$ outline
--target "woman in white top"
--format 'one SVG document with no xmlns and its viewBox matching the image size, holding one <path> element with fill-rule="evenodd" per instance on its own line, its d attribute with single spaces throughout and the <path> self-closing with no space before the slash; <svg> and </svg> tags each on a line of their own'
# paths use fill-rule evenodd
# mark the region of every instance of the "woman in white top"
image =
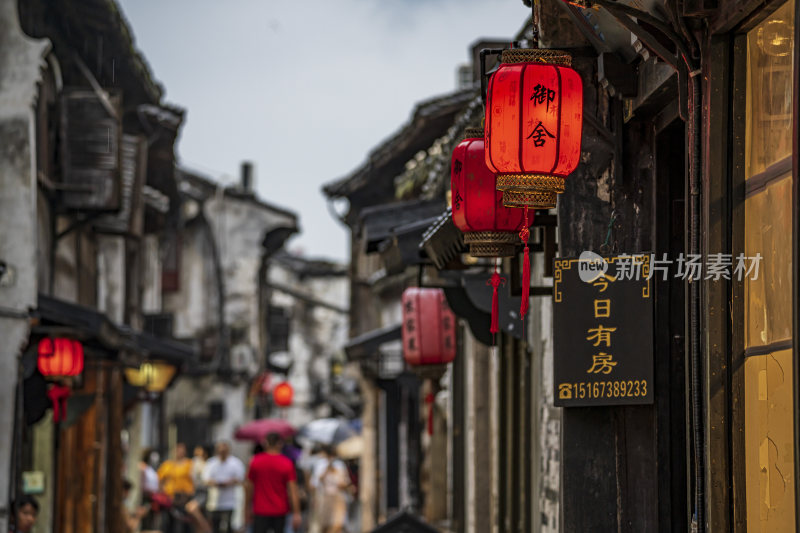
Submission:
<svg viewBox="0 0 800 533">
<path fill-rule="evenodd" d="M 314 491 L 315 514 L 317 522 L 323 533 L 342 533 L 345 524 L 347 513 L 347 502 L 346 498 L 347 490 L 350 486 L 350 481 L 347 469 L 343 462 L 336 457 L 333 448 L 325 445 L 323 452 L 325 459 L 320 460 L 315 466 L 312 476 L 312 484 Z"/>
<path fill-rule="evenodd" d="M 159 461 L 159 454 L 154 450 L 150 449 L 146 449 L 143 453 L 140 461 L 138 465 L 140 473 L 140 484 L 142 495 L 142 505 L 146 507 L 148 511 L 142 518 L 142 530 L 151 530 L 158 529 L 160 525 L 159 515 L 152 510 L 152 496 L 159 492 L 159 480 L 157 472 L 154 467 Z"/>
</svg>

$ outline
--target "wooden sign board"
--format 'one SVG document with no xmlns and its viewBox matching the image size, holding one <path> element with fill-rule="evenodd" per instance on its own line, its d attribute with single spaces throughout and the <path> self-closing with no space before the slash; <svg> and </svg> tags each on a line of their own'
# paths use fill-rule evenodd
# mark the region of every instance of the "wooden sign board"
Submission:
<svg viewBox="0 0 800 533">
<path fill-rule="evenodd" d="M 554 261 L 554 397 L 556 406 L 603 406 L 653 403 L 654 284 L 650 277 L 650 254 L 603 257 L 586 252 L 579 258 L 559 258 Z"/>
</svg>

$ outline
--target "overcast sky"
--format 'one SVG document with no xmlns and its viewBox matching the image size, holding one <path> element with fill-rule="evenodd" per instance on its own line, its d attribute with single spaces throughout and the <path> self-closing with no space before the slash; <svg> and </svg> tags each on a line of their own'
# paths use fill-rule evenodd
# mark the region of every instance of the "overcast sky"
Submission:
<svg viewBox="0 0 800 533">
<path fill-rule="evenodd" d="M 457 66 L 468 61 L 468 46 L 480 37 L 511 38 L 522 25 L 529 12 L 519 0 L 118 0 L 134 32 L 136 43 L 149 62 L 155 76 L 166 88 L 166 101 L 188 109 L 177 151 L 182 164 L 228 183 L 237 179 L 241 160 L 254 161 L 257 190 L 262 198 L 295 211 L 299 216 L 302 233 L 290 241 L 289 249 L 307 256 L 345 260 L 349 246 L 345 228 L 330 215 L 320 186 L 349 173 L 364 161 L 368 152 L 407 120 L 416 101 L 455 90 Z"/>
</svg>

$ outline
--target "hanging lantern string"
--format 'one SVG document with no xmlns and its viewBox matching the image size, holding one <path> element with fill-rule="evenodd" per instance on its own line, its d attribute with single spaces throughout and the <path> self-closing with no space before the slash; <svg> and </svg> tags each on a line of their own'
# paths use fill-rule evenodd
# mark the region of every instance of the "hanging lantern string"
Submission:
<svg viewBox="0 0 800 533">
<path fill-rule="evenodd" d="M 524 244 L 522 274 L 522 291 L 520 308 L 520 312 L 523 325 L 523 331 L 524 333 L 525 318 L 529 308 L 530 272 L 530 266 L 529 247 L 528 243 L 530 236 L 528 213 L 528 205 L 524 207 L 523 227 L 519 233 L 520 238 Z"/>
</svg>

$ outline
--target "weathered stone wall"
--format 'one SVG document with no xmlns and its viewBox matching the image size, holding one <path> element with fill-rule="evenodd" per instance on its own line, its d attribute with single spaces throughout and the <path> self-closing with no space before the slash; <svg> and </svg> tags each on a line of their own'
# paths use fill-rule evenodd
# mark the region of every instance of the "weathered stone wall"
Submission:
<svg viewBox="0 0 800 533">
<path fill-rule="evenodd" d="M 18 358 L 28 338 L 29 330 L 28 310 L 36 307 L 38 286 L 37 279 L 37 201 L 35 157 L 36 149 L 33 111 L 37 96 L 37 87 L 46 54 L 50 46 L 49 41 L 29 39 L 20 29 L 16 0 L 0 0 L 0 140 L 0 212 L 2 216 L 2 230 L 0 234 L 0 260 L 3 272 L 0 276 L 0 348 L 0 428 L 15 428 L 14 417 L 15 395 L 18 373 Z M 6 481 L 11 479 L 12 455 L 12 440 L 7 434 L 0 442 L 0 511 L 0 531 L 8 531 L 8 517 L 9 485 Z"/>
<path fill-rule="evenodd" d="M 295 222 L 287 216 L 266 208 L 253 201 L 218 195 L 208 200 L 204 209 L 218 246 L 222 269 L 225 289 L 225 320 L 231 329 L 238 328 L 246 330 L 244 337 L 258 353 L 262 353 L 259 325 L 259 274 L 264 250 L 262 245 L 266 233 L 278 226 L 293 226 Z"/>
<path fill-rule="evenodd" d="M 202 377 L 180 377 L 166 395 L 166 413 L 168 423 L 181 416 L 208 416 L 209 403 L 222 402 L 225 420 L 211 425 L 211 440 L 230 440 L 238 426 L 250 419 L 253 410 L 246 401 L 251 380 L 263 366 L 265 330 L 266 326 L 261 299 L 264 271 L 262 267 L 264 250 L 263 242 L 267 233 L 277 227 L 294 227 L 294 219 L 261 203 L 255 198 L 234 197 L 221 191 L 201 205 L 195 204 L 190 209 L 196 216 L 183 227 L 180 266 L 180 291 L 164 294 L 164 310 L 174 313 L 175 322 L 174 335 L 179 338 L 199 339 L 210 336 L 222 345 L 219 361 L 205 361 L 206 368 L 224 370 L 224 381 L 217 375 Z M 244 458 L 250 451 L 250 444 L 234 444 L 234 453 Z M 224 290 L 223 316 L 224 326 L 220 325 L 219 282 Z M 215 252 L 221 264 L 215 264 Z"/>
<path fill-rule="evenodd" d="M 176 338 L 197 338 L 218 327 L 217 309 L 219 304 L 217 295 L 216 278 L 209 240 L 210 236 L 202 225 L 197 223 L 190 223 L 182 231 L 179 279 L 180 283 L 179 290 L 162 294 L 164 310 L 174 314 L 174 334 Z M 153 306 L 158 299 L 158 295 L 147 293 L 147 299 Z M 161 275 L 154 272 L 147 277 L 156 277 Z"/>
<path fill-rule="evenodd" d="M 345 313 L 313 303 L 318 302 L 346 311 L 349 301 L 349 280 L 343 268 L 340 275 L 313 277 L 302 277 L 287 265 L 277 262 L 269 267 L 268 282 L 272 293 L 271 304 L 289 308 L 291 317 L 288 352 L 292 365 L 288 379 L 294 389 L 294 401 L 292 406 L 286 410 L 288 419 L 295 425 L 301 425 L 315 418 L 329 416 L 330 412 L 328 405 L 312 406 L 317 391 L 324 395 L 330 392 L 329 382 L 331 361 L 342 349 L 348 338 L 349 316 Z M 281 291 L 280 287 L 286 288 L 304 298 Z"/>
</svg>

